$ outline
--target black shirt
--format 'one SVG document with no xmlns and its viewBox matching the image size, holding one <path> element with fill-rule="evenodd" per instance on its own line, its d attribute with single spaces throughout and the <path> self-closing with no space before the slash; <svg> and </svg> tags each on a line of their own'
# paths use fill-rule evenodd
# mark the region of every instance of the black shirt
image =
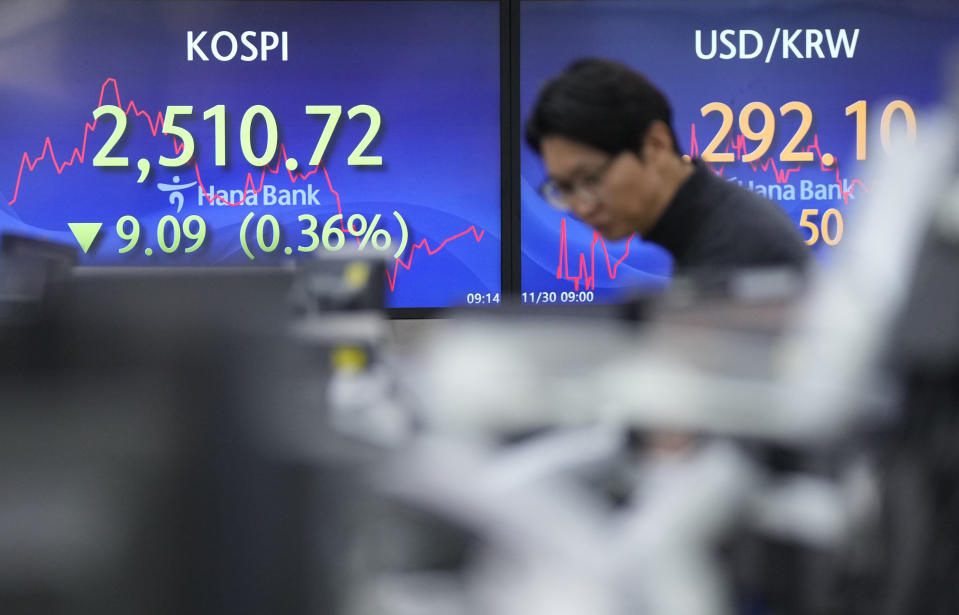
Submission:
<svg viewBox="0 0 959 615">
<path fill-rule="evenodd" d="M 662 246 L 673 255 L 676 275 L 707 271 L 730 271 L 747 267 L 782 266 L 802 271 L 809 265 L 811 254 L 793 223 L 777 204 L 743 187 L 718 177 L 700 160 L 695 160 L 693 174 L 683 183 L 658 222 L 644 239 Z"/>
</svg>

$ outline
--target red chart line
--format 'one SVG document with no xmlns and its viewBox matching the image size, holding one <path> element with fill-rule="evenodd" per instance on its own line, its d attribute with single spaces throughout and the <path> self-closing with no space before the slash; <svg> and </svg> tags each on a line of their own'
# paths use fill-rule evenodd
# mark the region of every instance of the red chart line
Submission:
<svg viewBox="0 0 959 615">
<path fill-rule="evenodd" d="M 40 161 L 49 158 L 59 176 L 66 167 L 85 162 L 88 137 L 96 128 L 98 120 L 85 123 L 81 145 L 74 148 L 67 160 L 59 163 L 50 136 L 46 137 L 40 154 L 31 159 L 27 151 L 22 154 L 13 196 L 7 204 L 11 206 L 18 200 L 21 183 L 25 169 L 33 173 Z M 262 192 L 267 172 L 276 176 L 289 158 L 284 144 L 280 144 L 276 164 L 264 166 L 256 180 L 254 172 L 248 172 L 245 177 L 243 198 L 234 203 L 216 194 L 211 195 L 206 189 L 197 161 L 193 162 L 194 172 L 205 199 L 211 204 L 218 201 L 226 205 L 235 206 L 245 203 L 250 193 L 254 195 Z M 474 236 L 477 243 L 481 241 L 485 233 L 474 225 L 463 231 L 445 239 L 437 247 L 432 247 L 425 238 L 410 247 L 407 260 L 403 261 L 401 257 L 395 259 L 391 274 L 388 267 L 386 272 L 391 292 L 395 289 L 399 267 L 411 271 L 414 253 L 418 250 L 424 250 L 430 257 L 443 250 L 450 242 L 470 234 Z M 299 173 L 287 170 L 291 183 L 308 178 L 322 169 L 327 186 L 335 198 L 338 215 L 343 215 L 340 193 L 334 189 L 327 168 L 321 163 L 305 173 Z M 164 122 L 163 112 L 157 112 L 155 120 L 149 112 L 139 109 L 134 101 L 130 99 L 123 112 L 145 119 L 152 135 L 156 137 Z M 106 97 L 112 92 L 112 98 L 120 108 L 124 108 L 117 80 L 111 77 L 102 84 L 96 107 L 102 106 Z M 172 136 L 175 153 L 181 152 L 184 145 Z M 341 218 L 340 227 L 345 231 L 344 222 Z M 357 243 L 362 239 L 355 236 Z"/>
<path fill-rule="evenodd" d="M 84 127 L 81 146 L 74 148 L 69 158 L 61 163 L 58 163 L 51 138 L 46 138 L 40 154 L 31 160 L 29 154 L 24 152 L 22 156 L 14 191 L 14 196 L 7 204 L 12 206 L 18 199 L 21 182 L 25 167 L 31 172 L 35 170 L 37 164 L 46 158 L 48 154 L 57 174 L 62 174 L 66 166 L 72 166 L 77 160 L 82 164 L 85 160 L 88 134 L 96 129 L 98 119 L 91 122 L 87 122 Z M 132 112 L 136 116 L 145 118 L 153 135 L 156 136 L 159 129 L 163 123 L 163 113 L 158 111 L 156 120 L 151 122 L 151 116 L 148 112 L 138 109 L 135 102 L 131 100 L 124 112 L 128 115 Z M 97 107 L 101 106 L 108 88 L 112 86 L 117 106 L 123 108 L 115 78 L 108 78 L 101 87 Z"/>
<path fill-rule="evenodd" d="M 481 241 L 485 233 L 485 230 L 479 230 L 473 225 L 467 229 L 442 241 L 438 246 L 434 248 L 430 247 L 428 240 L 424 239 L 413 245 L 410 249 L 407 261 L 403 262 L 401 258 L 397 258 L 394 263 L 392 277 L 387 269 L 387 276 L 389 285 L 391 291 L 395 290 L 395 283 L 398 270 L 401 266 L 408 271 L 411 269 L 414 252 L 419 249 L 424 249 L 428 255 L 434 255 L 445 247 L 449 242 L 472 233 L 477 243 Z"/>
<path fill-rule="evenodd" d="M 850 183 L 847 191 L 840 176 L 839 159 L 834 156 L 835 160 L 832 166 L 826 166 L 823 162 L 823 154 L 820 147 L 818 134 L 814 134 L 812 143 L 801 151 L 808 152 L 815 152 L 815 159 L 819 164 L 819 170 L 823 172 L 834 172 L 834 178 L 840 190 L 844 204 L 848 204 L 848 200 L 857 185 L 869 194 L 869 190 L 860 179 L 853 179 Z M 801 170 L 802 166 L 798 163 L 795 167 L 780 169 L 776 164 L 775 159 L 770 157 L 764 160 L 748 163 L 754 172 L 771 172 L 777 183 L 783 184 L 788 182 L 791 174 Z M 725 153 L 734 153 L 741 160 L 748 147 L 745 136 L 740 134 L 727 143 L 724 150 Z M 700 153 L 699 146 L 696 135 L 696 124 L 691 124 L 689 155 L 696 158 Z M 725 165 L 721 164 L 716 172 L 720 176 L 724 175 Z"/>
<path fill-rule="evenodd" d="M 615 279 L 619 267 L 630 254 L 630 244 L 637 234 L 631 234 L 627 240 L 625 252 L 615 263 L 611 263 L 608 246 L 600 234 L 594 230 L 590 248 L 590 257 L 588 265 L 585 253 L 580 254 L 578 260 L 578 274 L 570 277 L 566 217 L 561 220 L 559 262 L 556 273 L 556 278 L 574 282 L 574 290 L 578 291 L 581 282 L 584 286 L 584 290 L 594 290 L 596 282 L 596 247 L 598 243 L 603 254 L 603 261 L 610 279 Z"/>
</svg>

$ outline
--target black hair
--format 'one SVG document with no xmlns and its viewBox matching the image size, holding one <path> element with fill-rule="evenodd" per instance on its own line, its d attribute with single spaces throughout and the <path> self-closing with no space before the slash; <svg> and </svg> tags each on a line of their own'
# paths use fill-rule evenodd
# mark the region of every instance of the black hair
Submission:
<svg viewBox="0 0 959 615">
<path fill-rule="evenodd" d="M 626 150 L 638 152 L 642 139 L 651 123 L 656 120 L 664 122 L 669 129 L 675 151 L 680 152 L 672 125 L 672 112 L 667 98 L 641 74 L 622 63 L 609 60 L 588 58 L 575 61 L 560 74 L 544 84 L 525 128 L 526 142 L 539 153 L 542 141 L 547 136 L 558 136 L 589 145 L 614 155 Z"/>
</svg>

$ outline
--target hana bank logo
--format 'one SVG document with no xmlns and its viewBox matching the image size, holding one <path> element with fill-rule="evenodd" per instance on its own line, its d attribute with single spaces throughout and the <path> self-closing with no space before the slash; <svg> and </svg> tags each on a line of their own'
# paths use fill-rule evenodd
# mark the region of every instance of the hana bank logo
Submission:
<svg viewBox="0 0 959 615">
<path fill-rule="evenodd" d="M 177 213 L 180 213 L 184 202 L 184 197 L 182 191 L 196 185 L 196 181 L 186 184 L 181 185 L 179 176 L 172 177 L 173 184 L 158 183 L 157 188 L 163 192 L 169 192 L 169 203 L 176 206 Z"/>
</svg>

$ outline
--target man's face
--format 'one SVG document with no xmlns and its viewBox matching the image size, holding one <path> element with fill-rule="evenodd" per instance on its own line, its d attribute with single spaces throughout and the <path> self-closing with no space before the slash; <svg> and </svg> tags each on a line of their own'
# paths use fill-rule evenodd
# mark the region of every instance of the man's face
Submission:
<svg viewBox="0 0 959 615">
<path fill-rule="evenodd" d="M 625 238 L 636 231 L 643 235 L 652 228 L 662 211 L 664 192 L 663 183 L 656 165 L 651 161 L 644 162 L 635 152 L 626 151 L 614 156 L 588 145 L 559 136 L 547 136 L 541 142 L 541 155 L 549 177 L 568 209 L 580 219 L 594 228 L 606 239 L 615 240 Z"/>
</svg>

